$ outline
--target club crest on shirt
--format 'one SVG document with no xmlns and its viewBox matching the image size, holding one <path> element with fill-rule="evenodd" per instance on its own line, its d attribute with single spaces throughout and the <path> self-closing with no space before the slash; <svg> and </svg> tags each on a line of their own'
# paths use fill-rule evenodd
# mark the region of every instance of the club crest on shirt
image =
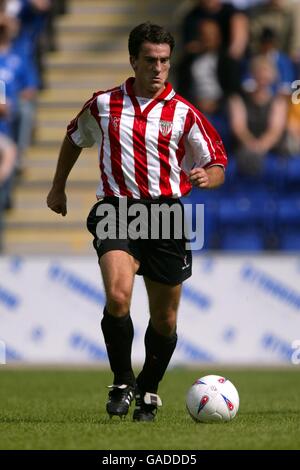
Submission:
<svg viewBox="0 0 300 470">
<path fill-rule="evenodd" d="M 114 116 L 110 115 L 110 121 L 115 131 L 117 131 L 119 127 L 120 123 L 120 117 L 116 116 Z"/>
<path fill-rule="evenodd" d="M 171 132 L 173 124 L 172 121 L 159 120 L 159 129 L 162 135 L 165 136 L 166 136 Z"/>
</svg>

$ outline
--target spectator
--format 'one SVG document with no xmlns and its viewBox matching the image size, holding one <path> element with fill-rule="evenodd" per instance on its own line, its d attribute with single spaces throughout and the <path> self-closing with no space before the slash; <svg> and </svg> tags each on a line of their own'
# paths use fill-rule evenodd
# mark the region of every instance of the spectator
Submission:
<svg viewBox="0 0 300 470">
<path fill-rule="evenodd" d="M 34 68 L 32 68 L 25 58 L 15 53 L 13 49 L 10 37 L 10 23 L 6 16 L 0 19 L 0 78 L 6 85 L 6 104 L 2 106 L 2 113 L 0 119 L 0 131 L 5 134 L 14 138 L 18 145 L 18 162 L 21 163 L 22 154 L 29 144 L 32 131 L 35 108 L 35 99 L 37 91 L 38 80 L 34 72 Z"/>
<path fill-rule="evenodd" d="M 0 254 L 2 250 L 3 217 L 3 215 L 6 208 L 8 197 L 9 199 L 10 183 L 11 179 L 14 169 L 16 158 L 16 148 L 14 143 L 9 138 L 2 134 L 0 134 Z"/>
<path fill-rule="evenodd" d="M 278 45 L 278 39 L 275 31 L 268 27 L 264 27 L 262 31 L 259 40 L 259 55 L 263 55 L 271 60 L 277 72 L 277 78 L 273 85 L 273 89 L 274 93 L 278 92 L 290 96 L 292 83 L 295 78 L 293 65 L 288 55 L 279 50 Z M 244 88 L 252 87 L 253 78 L 249 74 L 248 72 L 244 81 Z"/>
<path fill-rule="evenodd" d="M 300 3 L 292 0 L 269 0 L 264 4 L 256 6 L 249 10 L 250 26 L 250 43 L 251 49 L 254 54 L 258 53 L 259 49 L 259 42 L 263 29 L 267 27 L 274 31 L 278 40 L 278 48 L 290 56 L 295 64 L 299 64 L 300 58 Z"/>
<path fill-rule="evenodd" d="M 199 22 L 208 19 L 216 21 L 220 27 L 222 35 L 224 48 L 230 57 L 235 60 L 240 60 L 244 55 L 248 39 L 248 24 L 247 17 L 230 3 L 222 4 L 221 0 L 198 0 L 197 4 L 187 15 L 184 19 L 182 27 L 183 31 L 183 42 L 184 48 L 187 53 L 199 53 L 198 28 Z"/>
<path fill-rule="evenodd" d="M 206 20 L 199 23 L 199 51 L 202 50 L 197 54 L 191 54 L 186 56 L 179 68 L 178 87 L 178 91 L 202 111 L 210 113 L 215 111 L 218 107 L 219 102 L 223 95 L 223 91 L 220 84 L 219 69 L 218 65 L 219 61 L 220 46 L 222 41 L 220 29 L 215 21 L 210 20 Z"/>
<path fill-rule="evenodd" d="M 236 139 L 235 154 L 240 174 L 251 176 L 258 176 L 262 170 L 264 158 L 268 152 L 275 152 L 279 149 L 285 128 L 287 113 L 287 105 L 286 98 L 279 94 L 274 95 L 271 88 L 276 78 L 276 71 L 272 62 L 264 56 L 257 56 L 251 60 L 251 72 L 254 79 L 255 86 L 253 90 L 245 93 L 242 97 L 237 95 L 230 98 L 229 103 L 229 107 L 230 123 L 233 134 Z"/>
<path fill-rule="evenodd" d="M 228 138 L 229 131 L 226 117 L 224 111 L 224 103 L 226 94 L 239 91 L 239 83 L 236 83 L 236 77 L 234 71 L 230 70 L 224 63 L 221 47 L 222 41 L 221 32 L 217 23 L 213 20 L 204 20 L 199 23 L 199 34 L 198 39 L 201 52 L 197 54 L 191 54 L 186 56 L 181 63 L 178 70 L 178 90 L 182 95 L 196 106 L 200 111 L 204 113 L 221 135 L 224 140 L 225 147 L 229 145 Z"/>
<path fill-rule="evenodd" d="M 16 1 L 6 0 L 6 14 L 19 20 L 20 25 L 18 33 L 14 39 L 14 48 L 17 53 L 27 59 L 27 61 L 31 67 L 36 67 L 36 73 L 39 77 L 39 87 L 44 89 L 43 66 L 43 47 L 41 43 L 41 37 L 45 30 L 48 19 L 51 9 L 51 0 L 20 0 Z"/>
</svg>

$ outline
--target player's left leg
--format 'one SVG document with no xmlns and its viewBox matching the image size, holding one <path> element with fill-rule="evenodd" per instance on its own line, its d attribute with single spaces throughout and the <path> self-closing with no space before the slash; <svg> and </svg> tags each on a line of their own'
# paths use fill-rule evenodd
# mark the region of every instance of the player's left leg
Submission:
<svg viewBox="0 0 300 470">
<path fill-rule="evenodd" d="M 149 299 L 150 315 L 150 321 L 145 336 L 145 347 L 146 353 L 145 362 L 142 370 L 137 379 L 136 406 L 134 412 L 133 419 L 139 421 L 151 421 L 154 419 L 157 407 L 161 405 L 161 401 L 157 394 L 158 386 L 163 377 L 175 349 L 177 341 L 176 327 L 177 319 L 177 314 L 181 292 L 181 284 L 173 286 L 152 281 L 148 278 L 144 277 L 146 287 Z"/>
</svg>

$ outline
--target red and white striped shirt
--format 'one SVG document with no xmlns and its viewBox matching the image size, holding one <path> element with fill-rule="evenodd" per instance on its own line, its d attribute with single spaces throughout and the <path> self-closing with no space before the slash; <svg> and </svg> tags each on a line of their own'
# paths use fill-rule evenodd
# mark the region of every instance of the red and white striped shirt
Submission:
<svg viewBox="0 0 300 470">
<path fill-rule="evenodd" d="M 192 187 L 187 176 L 192 168 L 219 165 L 225 168 L 227 161 L 226 153 L 220 137 L 214 128 L 198 110 L 174 91 L 169 83 L 157 98 L 149 100 L 135 96 L 133 90 L 134 78 L 129 78 L 124 84 L 111 90 L 95 93 L 68 127 L 67 134 L 71 141 L 80 147 L 90 147 L 97 143 L 99 147 L 99 158 L 101 174 L 100 184 L 97 191 L 97 197 L 110 196 L 136 198 L 180 197 L 189 193 Z"/>
</svg>

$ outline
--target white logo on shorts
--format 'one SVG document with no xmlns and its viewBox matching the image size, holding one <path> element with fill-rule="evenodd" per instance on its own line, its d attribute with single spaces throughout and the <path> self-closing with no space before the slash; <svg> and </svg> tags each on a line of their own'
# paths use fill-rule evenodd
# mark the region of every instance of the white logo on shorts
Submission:
<svg viewBox="0 0 300 470">
<path fill-rule="evenodd" d="M 190 267 L 190 265 L 191 264 L 187 263 L 187 256 L 185 256 L 184 259 L 184 267 L 183 265 L 182 270 L 184 270 Z"/>
</svg>

